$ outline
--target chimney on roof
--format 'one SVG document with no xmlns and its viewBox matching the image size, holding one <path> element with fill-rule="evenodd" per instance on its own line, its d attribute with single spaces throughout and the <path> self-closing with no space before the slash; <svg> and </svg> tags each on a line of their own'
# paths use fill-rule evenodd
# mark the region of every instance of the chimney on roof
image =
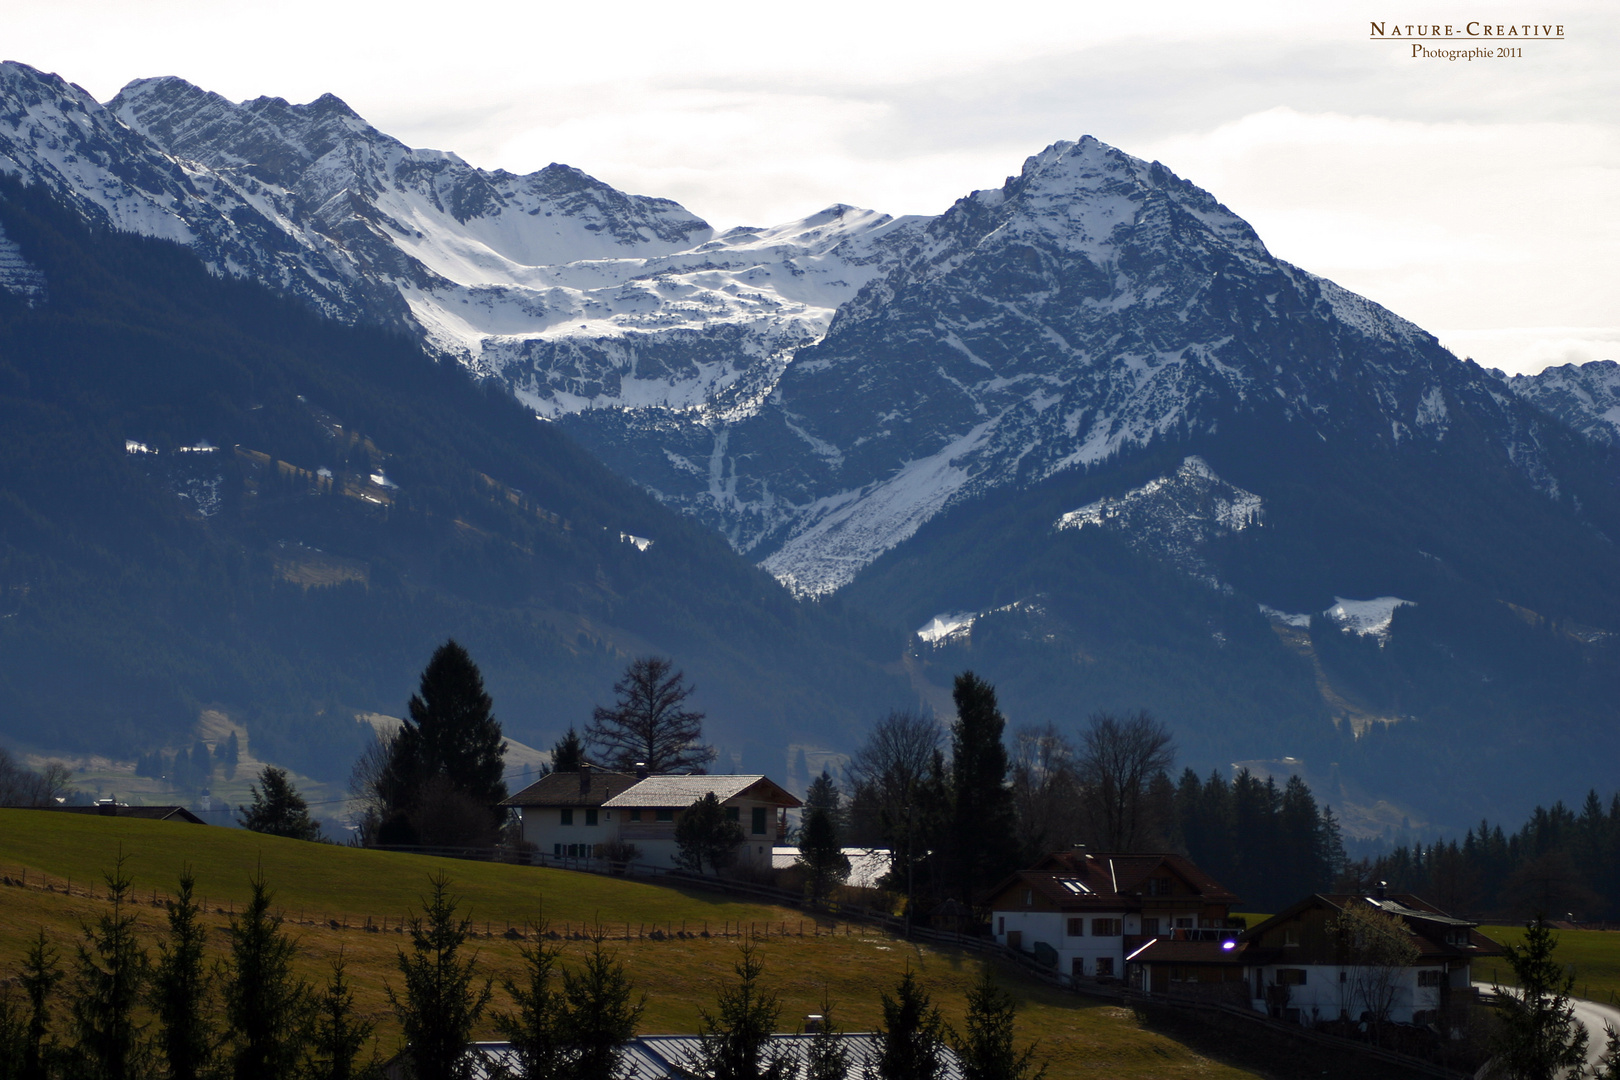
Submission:
<svg viewBox="0 0 1620 1080">
<path fill-rule="evenodd" d="M 638 780 L 643 780 L 647 778 L 649 774 L 646 762 L 635 762 L 635 775 Z"/>
<path fill-rule="evenodd" d="M 582 794 L 589 792 L 591 784 L 592 767 L 590 763 L 585 761 L 581 760 L 580 765 L 580 790 Z"/>
<path fill-rule="evenodd" d="M 1381 901 L 1386 899 L 1387 885 L 1387 881 L 1380 880 L 1377 884 L 1375 890 L 1375 895 L 1376 899 Z"/>
<path fill-rule="evenodd" d="M 804 1030 L 806 1034 L 816 1034 L 822 1032 L 824 1021 L 824 1017 L 820 1014 L 808 1014 L 805 1019 Z"/>
</svg>

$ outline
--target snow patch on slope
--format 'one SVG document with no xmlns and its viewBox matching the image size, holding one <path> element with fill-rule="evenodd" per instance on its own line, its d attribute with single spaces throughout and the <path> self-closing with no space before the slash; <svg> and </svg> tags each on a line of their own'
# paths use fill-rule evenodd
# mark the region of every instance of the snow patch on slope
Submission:
<svg viewBox="0 0 1620 1080">
<path fill-rule="evenodd" d="M 1324 611 L 1323 615 L 1340 627 L 1361 636 L 1373 636 L 1382 644 L 1387 642 L 1394 611 L 1401 606 L 1415 606 L 1414 602 L 1391 596 L 1385 596 L 1366 600 L 1357 600 L 1335 597 L 1335 604 Z"/>
</svg>

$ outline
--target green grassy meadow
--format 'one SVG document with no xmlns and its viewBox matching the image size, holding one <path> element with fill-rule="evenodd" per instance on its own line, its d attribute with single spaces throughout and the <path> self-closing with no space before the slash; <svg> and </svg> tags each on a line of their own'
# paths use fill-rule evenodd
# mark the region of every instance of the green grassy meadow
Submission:
<svg viewBox="0 0 1620 1080">
<path fill-rule="evenodd" d="M 516 973 L 521 940 L 506 937 L 508 926 L 525 933 L 543 917 L 563 938 L 565 964 L 589 944 L 579 937 L 582 926 L 601 923 L 648 1001 L 641 1027 L 647 1033 L 692 1031 L 735 959 L 738 928 L 752 925 L 782 1007 L 782 1027 L 793 1030 L 828 997 L 838 1022 L 848 1030 L 870 1030 L 880 1019 L 878 991 L 891 988 L 908 966 L 918 972 L 948 1020 L 959 1026 L 980 961 L 965 953 L 916 946 L 864 927 L 815 921 L 794 910 L 731 900 L 721 895 L 550 869 L 466 862 L 304 843 L 223 828 L 18 810 L 0 810 L 0 970 L 13 971 L 27 943 L 42 927 L 67 957 L 83 922 L 107 910 L 101 877 L 122 853 L 140 902 L 137 916 L 151 946 L 165 925 L 162 903 L 184 865 L 191 865 L 207 905 L 211 948 L 223 957 L 228 916 L 247 899 L 249 878 L 261 868 L 300 946 L 300 971 L 313 983 L 324 979 L 331 959 L 342 952 L 362 1007 L 380 1017 L 379 1047 L 385 1055 L 397 1047 L 398 1031 L 387 1010 L 384 985 L 399 982 L 393 959 L 408 939 L 397 930 L 402 916 L 416 907 L 432 873 L 445 872 L 479 935 L 472 945 L 497 983 L 497 1006 L 506 1005 L 498 980 Z M 1270 1070 L 1228 1064 L 1219 1040 L 1168 1034 L 1127 1008 L 1066 993 L 1006 969 L 1002 980 L 1020 1002 L 1019 1040 L 1037 1039 L 1055 1080 L 1073 1077 L 1168 1078 L 1232 1078 L 1280 1075 Z M 655 927 L 675 935 L 658 941 L 647 936 Z"/>
<path fill-rule="evenodd" d="M 1555 958 L 1568 970 L 1572 965 L 1575 978 L 1574 992 L 1576 996 L 1610 1004 L 1620 1004 L 1620 932 L 1589 930 L 1555 930 L 1556 943 Z M 1474 964 L 1472 974 L 1474 980 L 1506 986 L 1517 985 L 1504 958 L 1493 958 Z M 1501 944 L 1522 944 L 1526 933 L 1523 926 L 1488 925 L 1479 927 L 1481 931 Z"/>
</svg>

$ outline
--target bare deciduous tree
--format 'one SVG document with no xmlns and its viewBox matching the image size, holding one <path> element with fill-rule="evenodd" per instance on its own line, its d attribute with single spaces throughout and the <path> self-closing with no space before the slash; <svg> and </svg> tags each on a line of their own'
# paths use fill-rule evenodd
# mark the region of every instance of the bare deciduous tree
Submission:
<svg viewBox="0 0 1620 1080">
<path fill-rule="evenodd" d="M 1103 850 L 1118 852 L 1136 851 L 1156 838 L 1157 828 L 1149 807 L 1149 788 L 1156 775 L 1167 772 L 1174 761 L 1174 742 L 1167 729 L 1144 710 L 1120 719 L 1108 713 L 1092 714 L 1082 735 L 1082 753 L 1079 772 L 1083 806 L 1089 838 Z"/>
<path fill-rule="evenodd" d="M 925 717 L 911 711 L 893 710 L 876 726 L 846 767 L 852 790 L 850 803 L 851 841 L 862 845 L 897 845 L 903 840 L 914 809 L 913 803 L 932 774 L 935 757 L 938 753 L 943 732 L 932 716 Z"/>
<path fill-rule="evenodd" d="M 687 710 L 682 704 L 695 690 L 685 682 L 684 672 L 675 670 L 669 660 L 658 657 L 635 658 L 613 688 L 618 700 L 613 707 L 597 707 L 584 735 L 588 749 L 601 765 L 628 772 L 643 764 L 652 774 L 701 771 L 716 756 L 713 748 L 701 743 L 703 713 Z"/>
<path fill-rule="evenodd" d="M 35 772 L 19 762 L 4 748 L 0 748 L 0 806 L 22 806 L 33 807 L 50 805 L 69 791 L 72 770 L 59 761 L 48 762 L 40 772 Z"/>
<path fill-rule="evenodd" d="M 1336 943 L 1340 963 L 1345 967 L 1345 980 L 1341 982 L 1342 1010 L 1349 1019 L 1356 1020 L 1364 1016 L 1377 1026 L 1388 1020 L 1400 989 L 1405 969 L 1417 959 L 1419 951 L 1402 919 L 1358 898 L 1326 923 L 1326 930 Z"/>
<path fill-rule="evenodd" d="M 1018 841 L 1026 863 L 1076 842 L 1083 831 L 1079 815 L 1079 786 L 1077 756 L 1073 743 L 1051 724 L 1038 727 L 1023 727 L 1015 733 L 1011 754 L 1012 789 L 1018 824 Z"/>
</svg>

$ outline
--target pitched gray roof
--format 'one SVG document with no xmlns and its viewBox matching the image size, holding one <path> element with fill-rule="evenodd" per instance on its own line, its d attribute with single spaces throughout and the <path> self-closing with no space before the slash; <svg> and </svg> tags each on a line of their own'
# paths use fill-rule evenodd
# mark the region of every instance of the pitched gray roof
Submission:
<svg viewBox="0 0 1620 1080">
<path fill-rule="evenodd" d="M 602 804 L 607 807 L 647 808 L 668 807 L 682 808 L 692 805 L 711 792 L 723 803 L 757 787 L 751 794 L 764 801 L 790 807 L 800 806 L 799 800 L 763 775 L 690 775 L 649 777 Z"/>
<path fill-rule="evenodd" d="M 651 1035 L 636 1037 L 626 1044 L 623 1062 L 614 1080 L 681 1080 L 688 1075 L 680 1067 L 691 1061 L 701 1045 L 701 1038 L 684 1035 Z M 489 1080 L 500 1071 L 494 1065 L 516 1072 L 517 1060 L 508 1043 L 480 1042 L 469 1047 L 474 1052 L 473 1071 L 476 1080 Z M 771 1049 L 782 1053 L 790 1064 L 786 1074 L 791 1080 L 807 1076 L 807 1053 L 814 1036 L 794 1034 L 774 1034 L 770 1036 Z M 875 1058 L 877 1051 L 875 1036 L 867 1033 L 847 1033 L 840 1037 L 849 1054 L 851 1076 L 859 1075 L 864 1065 Z M 941 1047 L 942 1080 L 962 1080 L 961 1064 L 949 1047 Z"/>
<path fill-rule="evenodd" d="M 503 801 L 500 805 L 511 807 L 542 807 L 546 806 L 591 807 L 600 806 L 616 795 L 637 784 L 637 778 L 633 775 L 593 769 L 576 772 L 555 772 L 547 775 Z"/>
</svg>

